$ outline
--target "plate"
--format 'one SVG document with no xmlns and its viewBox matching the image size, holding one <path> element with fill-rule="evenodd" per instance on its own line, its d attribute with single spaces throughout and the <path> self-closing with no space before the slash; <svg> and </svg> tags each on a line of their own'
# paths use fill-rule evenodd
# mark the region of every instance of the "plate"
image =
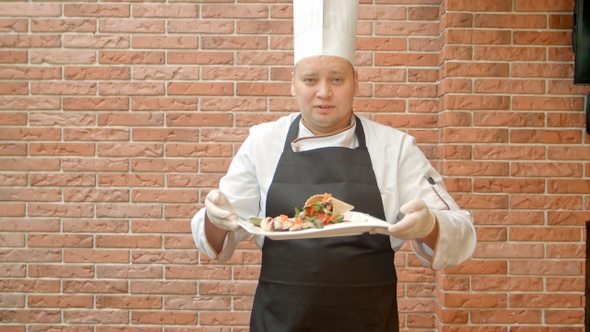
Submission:
<svg viewBox="0 0 590 332">
<path fill-rule="evenodd" d="M 253 225 L 247 221 L 240 220 L 238 222 L 240 226 L 253 235 L 260 235 L 268 237 L 274 240 L 301 239 L 344 236 L 362 234 L 374 228 L 387 228 L 391 225 L 385 221 L 360 212 L 351 211 L 344 214 L 344 222 L 327 226 L 321 229 L 313 228 L 296 231 L 290 231 L 268 232 L 264 231 L 259 227 Z"/>
</svg>

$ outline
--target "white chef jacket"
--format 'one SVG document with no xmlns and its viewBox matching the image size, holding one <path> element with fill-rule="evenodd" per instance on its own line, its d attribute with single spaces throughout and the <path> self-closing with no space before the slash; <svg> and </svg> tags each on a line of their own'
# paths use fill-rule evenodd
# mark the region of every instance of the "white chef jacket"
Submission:
<svg viewBox="0 0 590 332">
<path fill-rule="evenodd" d="M 423 264 L 435 270 L 448 266 L 458 265 L 471 257 L 475 249 L 476 236 L 471 213 L 460 209 L 447 192 L 441 177 L 417 146 L 414 138 L 410 135 L 359 116 L 365 133 L 367 147 L 370 154 L 378 186 L 380 190 L 387 222 L 395 224 L 401 206 L 412 199 L 421 198 L 435 214 L 439 224 L 439 237 L 434 250 L 417 240 L 411 241 L 411 248 Z M 249 134 L 232 161 L 227 173 L 220 181 L 219 188 L 228 198 L 236 210 L 240 219 L 245 220 L 252 216 L 264 216 L 266 209 L 266 196 L 283 149 L 289 127 L 298 114 L 296 113 L 281 118 L 276 121 L 253 126 L 250 130 Z M 251 235 L 241 228 L 228 234 L 221 253 L 215 252 L 208 243 L 204 230 L 205 208 L 201 208 L 191 220 L 192 233 L 198 249 L 212 258 L 223 262 L 229 260 L 233 254 L 238 243 Z M 355 135 L 354 116 L 353 125 L 340 132 L 327 136 L 315 136 L 301 121 L 298 137 L 291 145 L 294 151 L 302 151 L 333 146 L 353 148 L 359 145 Z M 405 241 L 391 236 L 390 240 L 393 250 L 399 249 Z M 264 237 L 256 235 L 254 239 L 257 246 L 262 247 Z M 436 181 L 435 185 L 430 184 L 426 179 L 427 174 Z"/>
</svg>

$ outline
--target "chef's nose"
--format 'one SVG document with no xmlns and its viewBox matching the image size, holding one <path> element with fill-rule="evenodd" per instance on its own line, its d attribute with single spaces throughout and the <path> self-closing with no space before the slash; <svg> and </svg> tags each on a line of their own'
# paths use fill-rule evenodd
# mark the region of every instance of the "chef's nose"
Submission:
<svg viewBox="0 0 590 332">
<path fill-rule="evenodd" d="M 318 97 L 323 99 L 328 98 L 331 94 L 331 88 L 329 82 L 323 81 L 321 81 L 318 85 L 317 91 L 316 94 Z"/>
</svg>

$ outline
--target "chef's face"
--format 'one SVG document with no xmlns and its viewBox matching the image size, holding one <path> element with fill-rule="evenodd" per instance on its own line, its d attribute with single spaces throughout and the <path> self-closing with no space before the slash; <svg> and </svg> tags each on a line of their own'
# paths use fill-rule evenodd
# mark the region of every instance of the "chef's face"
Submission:
<svg viewBox="0 0 590 332">
<path fill-rule="evenodd" d="M 332 134 L 349 126 L 352 112 L 353 99 L 357 91 L 358 81 L 356 72 L 348 60 L 335 56 L 315 56 L 300 60 L 295 67 L 291 90 L 292 95 L 296 97 L 305 125 L 316 135 Z"/>
</svg>

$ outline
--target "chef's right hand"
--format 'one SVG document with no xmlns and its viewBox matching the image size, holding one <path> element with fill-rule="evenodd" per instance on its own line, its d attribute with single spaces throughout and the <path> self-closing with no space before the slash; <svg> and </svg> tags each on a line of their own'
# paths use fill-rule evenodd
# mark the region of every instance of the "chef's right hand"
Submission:
<svg viewBox="0 0 590 332">
<path fill-rule="evenodd" d="M 210 222 L 217 227 L 229 231 L 236 231 L 239 227 L 237 221 L 238 219 L 236 210 L 233 207 L 226 196 L 220 191 L 216 189 L 209 192 L 205 200 L 206 213 Z"/>
</svg>

